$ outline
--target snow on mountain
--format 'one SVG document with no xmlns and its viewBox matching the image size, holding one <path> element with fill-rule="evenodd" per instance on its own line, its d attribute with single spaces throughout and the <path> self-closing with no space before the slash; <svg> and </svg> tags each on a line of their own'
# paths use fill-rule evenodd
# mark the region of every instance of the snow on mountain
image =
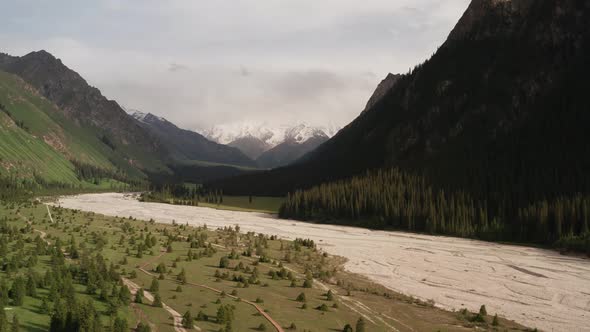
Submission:
<svg viewBox="0 0 590 332">
<path fill-rule="evenodd" d="M 205 130 L 196 130 L 204 136 L 212 140 L 221 144 L 228 144 L 238 139 L 251 136 L 258 139 L 272 146 L 274 146 L 284 141 L 284 133 L 287 128 L 279 127 L 271 127 L 264 123 L 245 122 L 241 123 L 230 123 L 217 125 Z"/>
<path fill-rule="evenodd" d="M 136 110 L 131 109 L 127 110 L 127 111 L 129 115 L 130 115 L 137 120 L 142 122 L 145 121 L 146 116 L 147 118 L 148 113 L 146 113 Z"/>
<path fill-rule="evenodd" d="M 315 127 L 311 127 L 304 124 L 300 124 L 285 130 L 284 141 L 288 140 L 293 141 L 299 143 L 304 143 L 309 139 L 316 136 L 322 136 L 329 137 L 322 129 Z"/>
<path fill-rule="evenodd" d="M 158 120 L 162 122 L 168 122 L 166 119 L 152 114 L 139 111 L 139 110 L 130 109 L 126 111 L 132 116 L 132 117 L 141 122 L 146 122 L 151 121 Z"/>
<path fill-rule="evenodd" d="M 205 130 L 196 130 L 201 134 L 209 139 L 222 144 L 228 144 L 242 138 L 251 137 L 258 139 L 265 143 L 271 148 L 288 140 L 303 143 L 315 136 L 324 136 L 331 137 L 340 129 L 334 126 L 328 126 L 324 127 L 316 126 L 311 126 L 305 123 L 301 123 L 293 125 L 284 124 L 282 125 L 271 125 L 267 123 L 245 122 L 239 122 L 237 123 L 232 123 L 217 125 Z"/>
</svg>

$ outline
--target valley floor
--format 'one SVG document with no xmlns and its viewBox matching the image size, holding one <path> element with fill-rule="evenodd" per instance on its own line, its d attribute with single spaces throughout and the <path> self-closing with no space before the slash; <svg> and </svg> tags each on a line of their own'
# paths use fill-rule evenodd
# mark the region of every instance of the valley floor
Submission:
<svg viewBox="0 0 590 332">
<path fill-rule="evenodd" d="M 57 204 L 67 208 L 86 210 L 113 216 L 132 216 L 137 218 L 162 222 L 197 225 L 206 224 L 210 227 L 218 227 L 240 225 L 242 231 L 276 235 L 286 239 L 311 238 L 328 253 L 345 257 L 348 261 L 345 266 L 350 272 L 357 273 L 398 292 L 433 301 L 442 308 L 456 310 L 464 308 L 475 311 L 484 303 L 489 313 L 496 313 L 528 326 L 550 331 L 590 331 L 590 259 L 579 257 L 563 256 L 555 251 L 447 237 L 420 235 L 398 232 L 376 231 L 350 227 L 312 224 L 280 219 L 266 214 L 217 210 L 209 208 L 138 202 L 132 195 L 116 194 L 88 194 L 78 196 L 62 197 Z"/>
</svg>

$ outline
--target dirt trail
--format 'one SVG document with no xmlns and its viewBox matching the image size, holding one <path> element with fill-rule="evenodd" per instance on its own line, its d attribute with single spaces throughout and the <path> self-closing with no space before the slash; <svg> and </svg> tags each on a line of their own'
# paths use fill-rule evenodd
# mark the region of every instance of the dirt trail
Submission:
<svg viewBox="0 0 590 332">
<path fill-rule="evenodd" d="M 182 315 L 168 305 L 164 303 L 162 303 L 164 309 L 173 317 L 174 323 L 174 328 L 176 332 L 187 332 L 187 330 L 183 327 L 182 322 Z M 130 290 L 133 297 L 141 287 L 132 281 L 126 278 L 122 278 L 124 283 Z M 154 300 L 154 295 L 148 291 L 144 290 L 144 296 L 148 301 L 153 302 Z M 192 326 L 198 331 L 202 331 L 197 325 Z"/>
<path fill-rule="evenodd" d="M 51 223 L 54 223 L 54 221 L 52 217 L 52 215 L 49 208 L 49 205 L 45 205 L 47 209 L 48 215 L 50 219 Z"/>
<path fill-rule="evenodd" d="M 182 325 L 182 315 L 181 315 L 170 307 L 163 303 L 164 309 L 168 311 L 172 315 L 174 319 L 174 327 L 176 332 L 187 332 L 186 330 Z M 136 284 L 126 278 L 122 278 L 124 283 L 130 290 L 133 296 L 137 291 L 140 287 Z M 33 231 L 40 233 L 40 237 L 48 244 L 51 244 L 49 240 L 46 240 L 47 233 L 43 231 L 37 229 L 33 229 Z M 146 291 L 144 291 L 144 295 L 149 301 L 153 301 L 154 298 L 153 295 Z M 48 205 L 46 205 L 48 214 L 52 223 L 54 222 Z M 31 224 L 30 220 L 19 214 L 28 224 Z M 137 309 L 143 314 L 142 310 L 131 305 L 133 309 Z M 195 325 L 194 328 L 198 331 L 202 331 L 199 327 Z M 162 254 L 156 258 L 154 259 L 160 258 Z M 151 323 L 149 324 L 152 326 L 155 324 Z"/>
<path fill-rule="evenodd" d="M 373 231 L 359 228 L 305 223 L 289 220 L 282 220 L 267 214 L 217 210 L 208 208 L 139 202 L 130 195 L 118 194 L 89 194 L 61 198 L 58 204 L 64 207 L 100 213 L 112 216 L 132 216 L 136 218 L 167 223 L 175 222 L 218 227 L 240 225 L 242 231 L 277 235 L 284 239 L 310 238 L 328 253 L 348 258 L 345 268 L 351 272 L 361 274 L 395 291 L 425 300 L 433 300 L 440 308 L 459 310 L 463 307 L 476 312 L 484 303 L 489 312 L 498 314 L 528 326 L 550 331 L 590 331 L 590 259 L 579 257 L 563 256 L 554 251 L 528 247 L 492 243 L 458 238 L 383 231 Z"/>
<path fill-rule="evenodd" d="M 267 313 L 260 307 L 255 303 L 244 299 L 240 299 L 241 301 L 254 307 L 278 332 L 285 332 L 281 325 L 277 322 Z M 153 277 L 158 277 L 156 274 L 152 273 L 145 269 L 148 265 L 153 263 L 165 253 L 165 251 L 150 261 L 145 263 L 139 267 L 139 270 L 144 273 Z M 203 284 L 199 284 L 188 282 L 186 284 L 210 290 L 219 294 L 223 291 Z M 239 298 L 232 295 L 226 294 L 226 296 L 236 300 Z"/>
</svg>

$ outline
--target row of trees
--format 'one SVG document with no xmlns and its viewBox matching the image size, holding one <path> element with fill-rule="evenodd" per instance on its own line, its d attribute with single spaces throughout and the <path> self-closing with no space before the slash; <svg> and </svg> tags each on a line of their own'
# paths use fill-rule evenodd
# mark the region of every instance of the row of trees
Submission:
<svg viewBox="0 0 590 332">
<path fill-rule="evenodd" d="M 590 196 L 584 195 L 563 196 L 548 200 L 541 200 L 522 207 L 511 205 L 509 199 L 502 197 L 493 201 L 488 199 L 474 199 L 470 194 L 459 191 L 448 191 L 434 188 L 428 184 L 424 177 L 403 172 L 397 169 L 370 171 L 364 175 L 337 182 L 324 184 L 302 191 L 297 191 L 289 195 L 280 210 L 280 217 L 306 220 L 335 221 L 346 223 L 353 223 L 375 228 L 389 228 L 428 233 L 480 238 L 488 240 L 502 240 L 539 243 L 547 245 L 557 243 L 579 250 L 590 250 Z"/>
<path fill-rule="evenodd" d="M 83 189 L 82 184 L 77 184 L 54 181 L 50 182 L 35 174 L 24 178 L 14 174 L 4 176 L 0 175 L 0 201 L 18 201 L 32 197 L 35 192 L 43 191 L 45 193 L 77 192 Z M 146 190 L 146 184 L 140 180 L 135 180 L 128 178 L 121 172 L 113 172 L 100 169 L 90 165 L 77 164 L 74 160 L 73 162 L 76 166 L 76 172 L 80 180 L 85 180 L 94 183 L 98 185 L 101 179 L 114 179 L 123 183 L 116 186 L 110 186 L 114 190 Z"/>
<path fill-rule="evenodd" d="M 200 186 L 193 186 L 182 184 L 168 184 L 164 185 L 151 185 L 149 192 L 142 194 L 141 200 L 146 201 L 171 202 L 175 204 L 197 206 L 200 202 L 211 204 L 223 204 L 223 192 L 219 190 L 207 190 Z"/>
<path fill-rule="evenodd" d="M 70 160 L 75 167 L 75 171 L 77 176 L 80 180 L 84 180 L 92 182 L 102 179 L 113 179 L 122 182 L 137 186 L 144 184 L 140 181 L 133 181 L 129 178 L 125 172 L 119 169 L 117 170 L 111 170 L 99 167 L 89 164 L 85 163 L 75 160 Z"/>
</svg>

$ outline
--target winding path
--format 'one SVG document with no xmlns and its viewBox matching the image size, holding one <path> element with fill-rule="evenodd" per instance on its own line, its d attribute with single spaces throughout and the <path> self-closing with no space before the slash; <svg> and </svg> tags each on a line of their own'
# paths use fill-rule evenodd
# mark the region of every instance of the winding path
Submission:
<svg viewBox="0 0 590 332">
<path fill-rule="evenodd" d="M 274 320 L 271 316 L 255 303 L 244 299 L 239 299 L 243 302 L 252 306 L 273 326 L 278 332 L 285 332 L 279 323 Z M 146 267 L 154 261 L 163 256 L 164 252 L 163 252 L 152 260 L 145 263 L 139 267 L 140 271 L 150 276 L 154 277 L 158 277 L 156 274 L 152 273 L 145 269 Z M 198 284 L 190 282 L 186 282 L 186 284 L 210 290 L 219 294 L 223 292 L 218 289 L 202 284 Z M 235 300 L 239 297 L 228 294 L 225 295 Z M 179 332 L 185 332 L 183 331 L 176 331 Z M 173 280 L 169 278 L 165 279 Z"/>
<path fill-rule="evenodd" d="M 163 304 L 163 308 L 169 312 L 173 316 L 174 322 L 174 328 L 176 332 L 187 332 L 185 328 L 182 325 L 182 316 L 176 311 L 164 303 Z M 140 287 L 128 279 L 122 277 L 123 282 L 126 286 L 130 288 L 130 292 L 134 295 Z M 40 237 L 48 244 L 51 244 L 49 240 L 46 239 L 47 233 L 43 231 L 33 228 L 33 231 L 40 233 Z M 144 295 L 149 301 L 153 302 L 154 298 L 152 294 L 144 290 Z M 48 214 L 52 223 L 54 223 L 50 210 L 48 205 L 46 205 Z M 29 219 L 19 214 L 30 226 L 32 224 Z M 195 325 L 194 328 L 198 331 L 202 331 L 199 327 Z"/>
</svg>

